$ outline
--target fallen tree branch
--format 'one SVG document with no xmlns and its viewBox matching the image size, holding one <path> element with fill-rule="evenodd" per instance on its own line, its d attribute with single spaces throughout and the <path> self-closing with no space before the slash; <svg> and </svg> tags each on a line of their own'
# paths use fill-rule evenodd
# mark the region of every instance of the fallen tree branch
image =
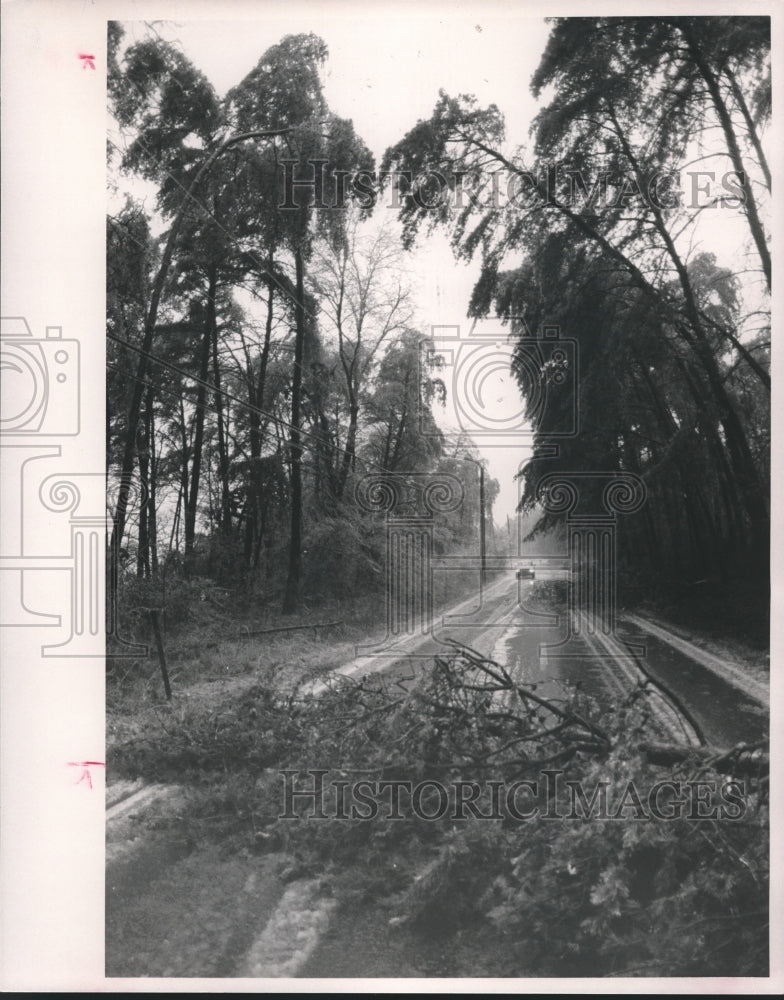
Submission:
<svg viewBox="0 0 784 1000">
<path fill-rule="evenodd" d="M 763 749 L 763 744 L 748 746 L 742 742 L 728 751 L 709 746 L 693 747 L 661 744 L 641 743 L 637 749 L 645 755 L 649 763 L 670 766 L 681 763 L 693 762 L 697 764 L 708 765 L 715 771 L 725 774 L 743 773 L 763 777 L 769 775 L 770 756 L 768 751 Z"/>
<path fill-rule="evenodd" d="M 343 624 L 343 618 L 335 621 L 310 623 L 297 625 L 282 626 L 273 628 L 258 630 L 246 630 L 240 634 L 240 638 L 283 632 L 313 628 L 322 628 L 331 627 Z"/>
<path fill-rule="evenodd" d="M 313 628 L 323 628 L 330 627 L 342 624 L 344 620 L 340 619 L 329 622 L 321 622 L 311 623 L 289 626 L 282 626 L 268 629 L 258 630 L 250 630 L 246 629 L 238 635 L 226 636 L 220 639 L 198 644 L 200 649 L 215 648 L 224 643 L 257 636 L 283 632 Z"/>
</svg>

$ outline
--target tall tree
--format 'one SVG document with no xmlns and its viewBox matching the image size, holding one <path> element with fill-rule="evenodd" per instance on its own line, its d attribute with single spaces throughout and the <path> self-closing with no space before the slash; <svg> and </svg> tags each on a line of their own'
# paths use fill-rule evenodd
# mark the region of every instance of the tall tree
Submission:
<svg viewBox="0 0 784 1000">
<path fill-rule="evenodd" d="M 361 454 L 375 466 L 392 473 L 403 472 L 430 471 L 443 452 L 444 440 L 432 413 L 432 404 L 444 399 L 445 387 L 440 380 L 429 375 L 420 362 L 422 336 L 415 329 L 406 329 L 388 345 L 372 381 L 364 393 L 364 409 L 366 414 L 367 440 Z"/>
<path fill-rule="evenodd" d="M 302 521 L 302 460 L 303 452 L 301 419 L 304 358 L 307 352 L 307 333 L 316 331 L 314 318 L 306 316 L 305 295 L 305 270 L 311 255 L 314 232 L 317 227 L 337 245 L 343 237 L 343 209 L 338 202 L 341 172 L 372 168 L 372 156 L 355 134 L 352 124 L 329 113 L 319 73 L 327 57 L 327 46 L 315 34 L 288 36 L 267 51 L 247 77 L 227 95 L 228 115 L 240 129 L 279 128 L 285 121 L 290 154 L 288 166 L 293 172 L 283 176 L 287 185 L 280 207 L 283 241 L 294 258 L 295 286 L 295 341 L 291 391 L 290 445 L 291 514 L 288 574 L 282 610 L 290 614 L 299 608 L 301 599 Z M 317 196 L 324 191 L 331 200 L 326 203 Z M 316 211 L 322 203 L 328 206 L 325 211 Z M 323 188 L 317 191 L 317 177 Z"/>
<path fill-rule="evenodd" d="M 343 378 L 348 415 L 348 421 L 336 487 L 337 497 L 342 496 L 350 473 L 355 472 L 357 437 L 362 393 L 368 377 L 387 339 L 410 325 L 412 318 L 410 295 L 404 276 L 404 264 L 398 242 L 386 226 L 373 233 L 362 233 L 359 212 L 355 210 L 348 224 L 345 239 L 338 243 L 324 239 L 317 246 L 311 269 L 311 284 L 318 299 L 324 336 L 336 336 L 338 361 Z"/>
<path fill-rule="evenodd" d="M 130 483 L 135 463 L 135 435 L 129 428 L 136 427 L 141 409 L 143 386 L 148 374 L 161 302 L 179 238 L 188 218 L 213 218 L 204 201 L 200 185 L 217 162 L 236 146 L 258 139 L 272 139 L 287 132 L 286 127 L 230 134 L 218 98 L 206 78 L 173 46 L 158 39 L 141 42 L 127 50 L 122 71 L 117 74 L 117 41 L 110 31 L 113 70 L 110 89 L 113 112 L 120 126 L 132 132 L 133 138 L 122 160 L 124 166 L 159 184 L 159 207 L 173 219 L 164 243 L 159 267 L 152 284 L 129 409 L 121 472 L 121 486 L 113 527 L 113 538 L 118 546 L 124 533 Z M 208 278 L 207 294 L 209 299 L 211 285 Z"/>
</svg>

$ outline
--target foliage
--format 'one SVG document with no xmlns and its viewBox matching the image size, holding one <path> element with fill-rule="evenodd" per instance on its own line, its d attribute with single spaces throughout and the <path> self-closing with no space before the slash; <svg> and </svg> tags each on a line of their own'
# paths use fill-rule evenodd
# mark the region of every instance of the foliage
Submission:
<svg viewBox="0 0 784 1000">
<path fill-rule="evenodd" d="M 447 935 L 468 928 L 476 945 L 504 957 L 501 975 L 762 975 L 766 969 L 767 911 L 759 905 L 767 890 L 767 810 L 764 784 L 747 781 L 744 816 L 733 819 L 693 819 L 685 810 L 678 820 L 640 819 L 627 792 L 631 781 L 643 796 L 657 781 L 712 781 L 714 803 L 727 776 L 688 761 L 672 771 L 652 766 L 637 746 L 650 728 L 643 697 L 604 715 L 585 699 L 553 704 L 524 687 L 517 702 L 497 698 L 510 689 L 501 667 L 465 651 L 437 663 L 423 681 L 386 689 L 373 682 L 339 688 L 318 707 L 312 738 L 286 766 L 330 769 L 324 781 L 357 779 L 466 781 L 540 779 L 544 768 L 559 772 L 539 815 L 522 821 L 511 815 L 489 821 L 449 810 L 441 819 L 422 819 L 422 810 L 436 814 L 439 800 L 432 795 L 417 812 L 404 792 L 399 801 L 404 821 L 376 820 L 279 821 L 275 829 L 288 850 L 359 878 L 355 898 L 387 896 L 394 926 L 413 923 L 426 933 Z M 580 782 L 588 798 L 603 783 L 614 819 L 577 812 L 567 781 Z M 272 810 L 281 800 L 279 781 L 265 783 Z M 542 819 L 545 810 L 561 819 Z M 486 797 L 479 809 L 489 813 Z"/>
<path fill-rule="evenodd" d="M 508 323 L 518 344 L 514 369 L 541 449 L 523 473 L 523 510 L 538 509 L 537 483 L 548 471 L 630 471 L 644 478 L 649 502 L 621 531 L 620 560 L 643 565 L 653 578 L 698 578 L 715 573 L 730 577 L 749 562 L 761 578 L 767 571 L 770 383 L 767 303 L 744 300 L 750 286 L 699 246 L 708 207 L 745 224 L 764 285 L 770 286 L 770 260 L 765 221 L 770 176 L 762 144 L 769 75 L 769 22 L 764 18 L 554 18 L 547 46 L 531 84 L 534 95 L 547 98 L 532 127 L 533 155 L 520 148 L 508 153 L 503 115 L 494 104 L 482 109 L 473 96 L 441 93 L 432 114 L 386 152 L 382 168 L 404 174 L 399 214 L 407 246 L 421 229 L 447 226 L 456 255 L 481 257 L 481 271 L 471 298 L 470 313 L 478 318 L 493 312 Z M 705 155 L 737 177 L 734 200 L 725 188 L 706 205 L 657 191 L 660 180 L 676 178 Z M 532 366 L 547 326 L 576 344 L 574 358 L 554 367 L 547 352 Z M 439 172 L 449 191 L 432 212 L 418 186 Z M 508 184 L 507 199 L 497 197 L 498 174 Z M 579 432 L 569 437 L 571 414 L 578 413 Z M 552 527 L 563 515 L 546 516 L 543 527 Z M 547 445 L 559 434 L 557 459 Z"/>
<path fill-rule="evenodd" d="M 287 187 L 285 165 L 298 181 L 312 174 L 311 159 L 325 160 L 324 197 L 329 200 L 336 173 L 372 169 L 372 157 L 350 124 L 329 111 L 321 84 L 327 46 L 314 35 L 288 36 L 265 52 L 254 69 L 220 101 L 207 80 L 176 46 L 152 36 L 124 49 L 121 27 L 110 26 L 112 63 L 110 101 L 122 147 L 121 170 L 156 184 L 158 213 L 172 227 L 160 239 L 152 236 L 156 219 L 131 202 L 109 222 L 109 462 L 112 475 L 126 479 L 131 465 L 138 472 L 138 503 L 122 513 L 123 545 L 135 554 L 137 574 L 156 577 L 172 554 L 184 554 L 178 572 L 276 598 L 285 590 L 284 602 L 291 611 L 305 592 L 360 594 L 384 586 L 377 569 L 384 542 L 384 524 L 359 510 L 353 500 L 356 484 L 365 471 L 438 472 L 443 445 L 430 408 L 445 392 L 439 379 L 420 376 L 420 334 L 413 328 L 407 275 L 391 234 L 368 224 L 366 210 L 351 204 L 321 212 L 313 189 Z M 450 526 L 440 543 L 464 544 L 475 528 L 474 511 L 463 523 Z M 224 147 L 227 141 L 259 130 L 285 129 L 280 135 Z M 152 329 L 150 314 L 160 292 L 160 310 Z M 357 546 L 347 555 L 347 539 Z"/>
</svg>

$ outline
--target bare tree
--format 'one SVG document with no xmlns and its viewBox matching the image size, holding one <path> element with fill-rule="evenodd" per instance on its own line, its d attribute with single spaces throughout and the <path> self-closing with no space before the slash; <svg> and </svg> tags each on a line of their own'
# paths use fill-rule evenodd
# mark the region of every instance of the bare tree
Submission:
<svg viewBox="0 0 784 1000">
<path fill-rule="evenodd" d="M 324 240 L 315 250 L 311 266 L 310 283 L 320 303 L 320 319 L 324 337 L 334 336 L 345 386 L 348 421 L 345 446 L 337 481 L 337 494 L 342 495 L 349 475 L 355 468 L 361 392 L 383 344 L 391 335 L 410 327 L 413 316 L 410 291 L 399 239 L 387 222 L 374 229 L 363 223 L 358 212 L 352 211 L 347 227 L 346 239 L 337 247 Z"/>
</svg>

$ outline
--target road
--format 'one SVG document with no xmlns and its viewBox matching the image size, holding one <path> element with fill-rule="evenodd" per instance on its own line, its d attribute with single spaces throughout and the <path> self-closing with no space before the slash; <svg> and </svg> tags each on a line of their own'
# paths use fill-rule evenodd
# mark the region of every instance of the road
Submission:
<svg viewBox="0 0 784 1000">
<path fill-rule="evenodd" d="M 768 706 L 765 687 L 747 676 L 741 667 L 725 662 L 637 615 L 620 616 L 616 635 L 608 637 L 583 630 L 586 640 L 575 644 L 566 657 L 555 646 L 566 636 L 566 621 L 530 609 L 533 581 L 517 580 L 511 571 L 493 580 L 480 597 L 468 599 L 435 620 L 432 635 L 407 636 L 390 646 L 387 656 L 362 656 L 336 671 L 336 675 L 357 677 L 365 673 L 405 674 L 433 657 L 453 650 L 445 640 L 452 639 L 469 646 L 506 667 L 522 683 L 536 683 L 542 696 L 558 696 L 574 685 L 603 704 L 616 704 L 649 674 L 685 706 L 709 744 L 728 748 L 741 741 L 754 742 L 766 735 Z M 661 722 L 673 739 L 684 739 L 683 728 L 671 714 Z M 316 694 L 327 685 L 323 681 L 312 686 Z"/>
<path fill-rule="evenodd" d="M 169 786 L 116 785 L 109 786 L 107 834 L 107 976 L 231 977 L 445 975 L 429 954 L 416 955 L 417 941 L 406 939 L 391 947 L 384 913 L 335 916 L 336 904 L 317 876 L 282 883 L 274 856 L 230 855 L 215 845 L 197 847 L 158 830 L 154 818 L 187 810 L 187 791 Z M 335 673 L 355 678 L 371 671 L 400 676 L 422 668 L 435 654 L 453 650 L 444 640 L 452 638 L 503 664 L 522 683 L 536 683 L 539 694 L 552 696 L 575 684 L 602 703 L 617 702 L 647 673 L 665 684 L 689 709 L 708 742 L 722 748 L 759 739 L 767 729 L 765 688 L 736 665 L 727 663 L 637 616 L 620 621 L 617 637 L 588 636 L 582 656 L 566 658 L 540 648 L 558 643 L 565 635 L 565 622 L 530 612 L 531 583 L 506 572 L 484 589 L 482 600 L 465 600 L 435 622 L 432 634 L 406 636 L 383 656 L 362 654 Z M 687 738 L 672 711 L 661 714 L 662 726 L 674 740 Z M 638 645 L 636 658 L 623 645 L 624 640 Z M 321 680 L 310 688 L 316 694 L 327 686 Z"/>
</svg>

